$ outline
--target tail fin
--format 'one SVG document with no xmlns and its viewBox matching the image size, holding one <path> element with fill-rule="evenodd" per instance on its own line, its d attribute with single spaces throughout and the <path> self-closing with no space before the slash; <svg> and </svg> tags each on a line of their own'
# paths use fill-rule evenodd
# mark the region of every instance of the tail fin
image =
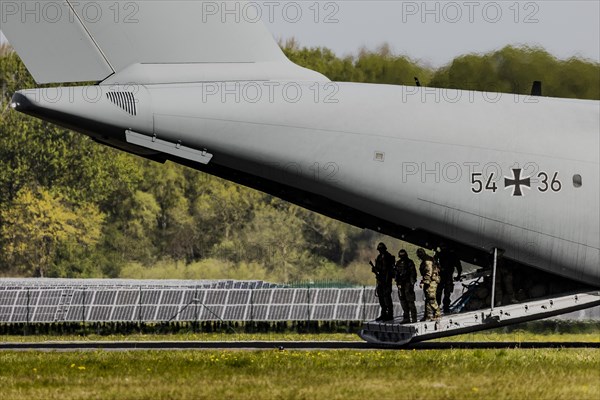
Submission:
<svg viewBox="0 0 600 400">
<path fill-rule="evenodd" d="M 322 75 L 295 65 L 288 60 L 261 21 L 243 18 L 242 11 L 246 1 L 154 0 L 116 0 L 112 1 L 68 0 L 59 2 L 50 0 L 24 0 L 17 2 L 0 1 L 0 28 L 38 83 L 97 81 L 128 83 L 160 83 L 190 81 L 265 79 L 292 79 L 327 80 Z"/>
</svg>

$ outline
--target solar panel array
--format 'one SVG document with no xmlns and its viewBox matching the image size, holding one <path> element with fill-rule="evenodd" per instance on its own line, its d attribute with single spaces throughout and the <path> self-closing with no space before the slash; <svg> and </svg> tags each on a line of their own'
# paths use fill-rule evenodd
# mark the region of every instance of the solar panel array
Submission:
<svg viewBox="0 0 600 400">
<path fill-rule="evenodd" d="M 98 322 L 111 321 L 118 322 L 221 321 L 291 321 L 372 320 L 379 315 L 379 304 L 373 287 L 345 288 L 287 288 L 280 285 L 259 281 L 241 281 L 227 280 L 213 281 L 135 280 L 9 279 L 3 277 L 0 281 L 0 323 L 47 322 Z M 600 320 L 600 306 L 569 314 L 560 318 L 582 320 Z M 395 315 L 401 315 L 401 309 L 395 289 L 393 295 Z M 417 300 L 417 309 L 422 312 L 424 302 Z M 453 298 L 460 296 L 461 290 L 457 285 Z"/>
<path fill-rule="evenodd" d="M 379 304 L 373 287 L 347 288 L 284 288 L 258 281 L 221 281 L 205 282 L 179 281 L 175 283 L 136 281 L 87 281 L 55 280 L 51 282 L 29 281 L 25 284 L 0 280 L 0 322 L 82 322 L 111 321 L 147 322 L 184 321 L 271 321 L 316 320 L 322 321 L 339 320 L 369 320 L 378 316 Z M 394 293 L 396 311 L 401 309 Z"/>
<path fill-rule="evenodd" d="M 71 279 L 49 278 L 0 278 L 0 290 L 36 288 L 51 289 L 49 288 L 74 289 L 113 288 L 156 288 L 158 289 L 166 287 L 173 288 L 197 288 L 230 289 L 252 289 L 284 287 L 284 285 L 265 282 L 260 280 L 154 280 L 114 279 Z"/>
</svg>

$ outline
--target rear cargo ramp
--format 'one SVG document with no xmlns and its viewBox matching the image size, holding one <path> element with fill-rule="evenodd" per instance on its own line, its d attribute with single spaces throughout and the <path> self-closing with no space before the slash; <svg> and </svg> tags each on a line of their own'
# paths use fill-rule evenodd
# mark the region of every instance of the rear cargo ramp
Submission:
<svg viewBox="0 0 600 400">
<path fill-rule="evenodd" d="M 541 319 L 592 307 L 600 305 L 600 291 L 589 291 L 587 292 L 573 293 L 514 304 L 462 313 L 446 315 L 436 320 L 406 324 L 400 324 L 402 317 L 386 322 L 365 322 L 359 336 L 367 342 L 381 345 L 400 346 L 421 341 L 479 331 Z"/>
</svg>

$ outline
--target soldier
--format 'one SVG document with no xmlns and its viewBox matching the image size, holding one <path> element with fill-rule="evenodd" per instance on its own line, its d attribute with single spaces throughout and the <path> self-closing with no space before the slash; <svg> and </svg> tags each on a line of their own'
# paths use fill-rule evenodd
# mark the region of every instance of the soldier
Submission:
<svg viewBox="0 0 600 400">
<path fill-rule="evenodd" d="M 420 248 L 417 251 L 417 257 L 421 260 L 420 271 L 422 278 L 420 285 L 424 292 L 425 298 L 425 312 L 422 321 L 433 320 L 440 317 L 440 311 L 436 299 L 437 284 L 439 283 L 439 272 L 433 258 L 425 253 L 424 249 Z"/>
<path fill-rule="evenodd" d="M 436 299 L 438 306 L 442 303 L 442 293 L 443 295 L 443 311 L 445 314 L 450 312 L 451 296 L 454 290 L 454 280 L 459 281 L 462 273 L 462 266 L 460 260 L 453 249 L 447 247 L 445 243 L 440 243 L 440 251 L 436 253 L 435 258 L 440 268 L 440 282 L 437 288 L 436 295 Z M 455 268 L 457 272 L 457 276 L 453 279 L 453 275 Z"/>
<path fill-rule="evenodd" d="M 403 249 L 401 249 L 398 254 L 398 259 L 395 266 L 395 279 L 398 289 L 398 293 L 403 312 L 403 319 L 401 323 L 417 322 L 417 315 L 415 301 L 416 298 L 414 288 L 417 278 L 416 268 L 414 262 L 408 257 L 407 252 Z"/>
<path fill-rule="evenodd" d="M 376 277 L 376 293 L 378 297 L 381 308 L 381 314 L 375 321 L 387 321 L 393 319 L 392 285 L 394 269 L 395 259 L 387 250 L 387 248 L 384 243 L 379 243 L 377 247 L 379 253 L 374 264 L 370 261 L 371 268 Z"/>
</svg>

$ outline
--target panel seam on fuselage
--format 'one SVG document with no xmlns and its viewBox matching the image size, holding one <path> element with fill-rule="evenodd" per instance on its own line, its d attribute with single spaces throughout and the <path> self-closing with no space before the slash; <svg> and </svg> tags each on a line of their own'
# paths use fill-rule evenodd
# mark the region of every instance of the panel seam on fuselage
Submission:
<svg viewBox="0 0 600 400">
<path fill-rule="evenodd" d="M 443 142 L 439 142 L 431 140 L 416 139 L 412 138 L 388 136 L 388 135 L 349 131 L 329 129 L 281 124 L 258 122 L 246 121 L 218 118 L 202 117 L 187 115 L 182 115 L 158 113 L 154 113 L 155 116 L 162 116 L 180 118 L 189 118 L 201 120 L 205 120 L 227 122 L 242 124 L 258 125 L 289 128 L 315 131 L 363 136 L 378 137 L 395 140 L 401 140 L 422 143 L 427 143 L 441 145 L 475 149 L 519 154 L 529 156 L 533 156 L 557 159 L 595 165 L 600 165 L 599 163 L 592 161 L 560 157 L 548 155 L 515 151 L 500 150 L 487 147 Z"/>
<path fill-rule="evenodd" d="M 527 231 L 550 237 L 556 239 L 575 244 L 597 250 L 600 250 L 600 248 L 592 246 L 586 244 L 563 238 L 546 233 L 524 227 L 492 218 L 454 207 L 445 205 L 421 198 L 418 198 L 418 200 L 435 205 L 457 211 L 478 217 L 495 222 L 517 228 Z"/>
</svg>

